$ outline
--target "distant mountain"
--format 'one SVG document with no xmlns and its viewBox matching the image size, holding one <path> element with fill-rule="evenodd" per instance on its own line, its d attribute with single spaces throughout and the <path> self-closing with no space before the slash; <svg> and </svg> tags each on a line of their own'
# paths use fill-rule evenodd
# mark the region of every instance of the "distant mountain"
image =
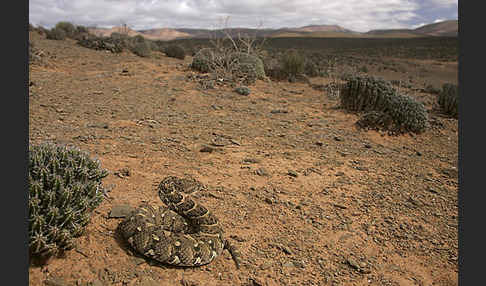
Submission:
<svg viewBox="0 0 486 286">
<path fill-rule="evenodd" d="M 158 28 L 160 29 L 141 30 L 140 33 L 146 38 L 153 40 L 166 40 L 164 41 L 171 40 L 181 38 L 187 38 L 191 37 L 191 34 L 180 31 L 174 29 L 166 28 Z"/>
<path fill-rule="evenodd" d="M 377 37 L 396 38 L 408 38 L 430 36 L 458 36 L 458 20 L 449 20 L 441 22 L 425 25 L 415 29 L 393 29 L 371 30 L 365 33 L 361 33 L 346 29 L 337 25 L 310 25 L 296 28 L 264 29 L 238 28 L 219 29 L 215 30 L 205 29 L 179 28 L 161 28 L 136 31 L 126 27 L 114 27 L 110 29 L 102 28 L 88 28 L 89 32 L 99 36 L 110 36 L 112 32 L 124 33 L 130 36 L 140 35 L 148 39 L 167 41 L 176 39 L 193 38 L 219 38 L 224 37 L 228 34 L 232 37 L 238 37 L 238 35 L 246 35 L 260 37 L 276 38 L 285 37 L 314 37 L 321 38 L 325 37 L 342 38 L 354 37 L 357 38 L 373 38 Z"/>
<path fill-rule="evenodd" d="M 458 36 L 458 20 L 446 20 L 448 21 L 444 21 L 436 23 L 425 25 L 418 28 L 413 31 L 415 31 L 422 34 L 433 36 Z"/>
<path fill-rule="evenodd" d="M 446 21 L 424 25 L 415 29 L 395 29 L 373 30 L 369 31 L 364 34 L 375 36 L 385 36 L 389 37 L 392 35 L 400 35 L 403 37 L 415 37 L 432 36 L 436 36 L 457 37 L 458 33 L 458 20 L 448 20 Z"/>
<path fill-rule="evenodd" d="M 341 27 L 337 25 L 309 25 L 304 27 L 296 28 L 287 28 L 287 30 L 294 32 L 337 32 L 352 33 L 356 33 L 352 31 Z"/>
</svg>

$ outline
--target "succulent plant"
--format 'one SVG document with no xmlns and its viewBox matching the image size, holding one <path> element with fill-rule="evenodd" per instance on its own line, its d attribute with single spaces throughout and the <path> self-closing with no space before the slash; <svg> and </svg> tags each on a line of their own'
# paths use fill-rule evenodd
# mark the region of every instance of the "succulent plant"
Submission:
<svg viewBox="0 0 486 286">
<path fill-rule="evenodd" d="M 31 257 L 41 256 L 46 257 L 56 254 L 61 251 L 71 249 L 74 244 L 74 239 L 82 234 L 90 219 L 90 213 L 103 201 L 104 191 L 100 180 L 107 176 L 108 172 L 100 167 L 100 161 L 89 159 L 89 154 L 78 149 L 49 143 L 44 143 L 37 145 L 29 144 L 29 172 L 28 176 L 29 196 L 28 206 L 29 210 L 29 247 Z"/>
<path fill-rule="evenodd" d="M 240 86 L 236 88 L 235 87 L 234 91 L 241 95 L 245 95 L 246 96 L 250 94 L 251 92 L 251 91 L 248 87 L 244 86 Z"/>
<path fill-rule="evenodd" d="M 390 130 L 398 133 L 409 132 L 422 133 L 428 126 L 428 114 L 423 104 L 408 96 L 399 94 L 396 91 L 389 82 L 379 78 L 364 76 L 355 76 L 348 79 L 346 83 L 342 86 L 340 93 L 341 106 L 347 110 L 357 112 L 368 112 L 358 125 L 369 124 L 370 122 L 377 127 Z M 392 124 L 384 124 L 390 117 L 392 120 Z M 375 110 L 378 113 L 368 113 Z M 380 113 L 383 118 L 379 119 Z"/>
<path fill-rule="evenodd" d="M 191 64 L 191 68 L 198 71 L 205 73 L 210 72 L 211 70 L 211 62 L 213 53 L 212 49 L 206 48 L 199 50 L 194 56 Z"/>
<path fill-rule="evenodd" d="M 459 101 L 458 90 L 458 86 L 450 83 L 446 83 L 442 85 L 442 90 L 440 93 L 438 97 L 438 103 L 443 111 L 447 114 L 453 117 L 458 118 L 458 107 Z"/>
</svg>

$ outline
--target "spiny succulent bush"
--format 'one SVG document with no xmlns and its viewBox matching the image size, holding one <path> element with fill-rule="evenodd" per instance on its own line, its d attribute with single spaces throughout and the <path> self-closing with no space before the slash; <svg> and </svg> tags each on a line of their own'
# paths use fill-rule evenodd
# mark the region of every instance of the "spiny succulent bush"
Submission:
<svg viewBox="0 0 486 286">
<path fill-rule="evenodd" d="M 169 57 L 171 57 L 181 59 L 183 60 L 185 57 L 185 50 L 179 45 L 168 45 L 164 50 L 165 54 Z"/>
<path fill-rule="evenodd" d="M 443 112 L 453 117 L 458 118 L 458 111 L 459 97 L 458 86 L 450 83 L 446 83 L 442 85 L 442 90 L 440 93 L 438 97 L 438 103 L 441 108 Z"/>
<path fill-rule="evenodd" d="M 72 248 L 74 244 L 74 238 L 79 237 L 83 232 L 90 219 L 90 213 L 103 201 L 104 191 L 100 180 L 107 176 L 108 172 L 100 167 L 99 161 L 90 159 L 88 154 L 78 149 L 47 143 L 37 145 L 29 144 L 28 186 L 29 190 L 29 248 L 31 257 L 47 257 Z"/>
<path fill-rule="evenodd" d="M 396 90 L 392 87 L 390 83 L 382 79 L 364 76 L 354 76 L 349 78 L 345 84 L 341 87 L 340 94 L 341 106 L 348 111 L 361 112 L 375 111 L 390 117 L 394 123 L 389 126 L 385 127 L 396 133 L 410 132 L 421 133 L 428 127 L 428 114 L 423 104 L 406 95 L 397 94 Z M 363 122 L 375 122 L 375 125 L 383 127 L 379 120 L 373 119 L 379 114 L 371 114 L 368 119 L 364 117 Z"/>
<path fill-rule="evenodd" d="M 362 116 L 360 118 L 356 123 L 359 127 L 367 129 L 382 130 L 389 130 L 393 128 L 393 118 L 389 115 L 383 112 L 377 111 L 371 111 L 367 113 L 366 113 Z"/>
</svg>

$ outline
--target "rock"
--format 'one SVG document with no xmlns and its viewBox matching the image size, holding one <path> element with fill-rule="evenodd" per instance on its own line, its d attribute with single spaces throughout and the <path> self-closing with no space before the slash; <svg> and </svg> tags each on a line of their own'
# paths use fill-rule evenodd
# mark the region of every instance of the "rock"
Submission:
<svg viewBox="0 0 486 286">
<path fill-rule="evenodd" d="M 215 149 L 209 146 L 206 145 L 204 146 L 200 149 L 200 152 L 213 153 L 211 152 L 215 151 Z"/>
<path fill-rule="evenodd" d="M 138 282 L 136 285 L 143 286 L 160 286 L 160 284 L 155 281 L 150 277 L 146 276 L 143 276 Z"/>
<path fill-rule="evenodd" d="M 260 176 L 268 176 L 269 174 L 266 170 L 266 169 L 262 167 L 260 168 L 259 168 L 255 170 L 255 174 L 259 175 Z"/>
<path fill-rule="evenodd" d="M 126 205 L 115 205 L 111 210 L 108 217 L 111 218 L 124 218 L 128 216 L 134 209 L 133 207 L 125 204 Z"/>
<path fill-rule="evenodd" d="M 294 266 L 301 268 L 305 268 L 306 266 L 304 262 L 302 261 L 293 261 Z"/>
<path fill-rule="evenodd" d="M 289 170 L 287 174 L 290 176 L 294 177 L 298 177 L 298 173 L 296 171 L 290 170 Z"/>
<path fill-rule="evenodd" d="M 269 112 L 273 114 L 284 113 L 288 113 L 288 111 L 286 110 L 278 109 L 274 109 L 276 110 L 272 110 Z"/>
<path fill-rule="evenodd" d="M 105 286 L 105 284 L 101 281 L 98 279 L 93 280 L 90 284 L 92 286 Z"/>
<path fill-rule="evenodd" d="M 260 269 L 263 270 L 270 269 L 268 268 L 272 267 L 273 263 L 269 261 L 267 261 L 265 262 L 260 265 Z"/>
<path fill-rule="evenodd" d="M 68 285 L 62 278 L 56 277 L 51 277 L 44 281 L 44 284 L 47 286 L 68 286 Z"/>
<path fill-rule="evenodd" d="M 295 267 L 294 263 L 291 261 L 285 263 L 281 266 L 286 267 Z"/>
<path fill-rule="evenodd" d="M 244 160 L 243 158 L 243 163 L 260 163 L 261 161 L 261 160 L 254 158 L 245 158 Z"/>
<path fill-rule="evenodd" d="M 346 262 L 349 265 L 356 270 L 359 270 L 360 268 L 359 264 L 354 260 L 355 259 L 351 257 L 347 259 Z"/>
<path fill-rule="evenodd" d="M 128 177 L 131 175 L 130 169 L 126 167 L 124 168 L 123 168 L 115 172 L 114 175 L 115 175 L 121 178 Z"/>
</svg>

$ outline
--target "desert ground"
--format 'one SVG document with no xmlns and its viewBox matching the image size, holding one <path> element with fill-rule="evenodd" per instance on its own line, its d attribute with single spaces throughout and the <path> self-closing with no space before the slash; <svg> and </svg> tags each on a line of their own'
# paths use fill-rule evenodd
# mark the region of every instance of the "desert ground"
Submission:
<svg viewBox="0 0 486 286">
<path fill-rule="evenodd" d="M 191 57 L 179 60 L 154 51 L 148 59 L 126 52 L 118 54 L 79 47 L 73 40 L 54 41 L 31 31 L 30 38 L 44 53 L 44 63 L 29 65 L 29 141 L 34 144 L 47 141 L 76 146 L 90 153 L 110 173 L 103 181 L 108 196 L 94 212 L 83 236 L 77 239 L 77 246 L 60 257 L 53 257 L 44 266 L 30 265 L 29 270 L 30 285 L 194 285 L 436 285 L 458 285 L 458 121 L 437 111 L 436 94 L 427 93 L 423 86 L 431 84 L 437 87 L 446 82 L 457 83 L 457 62 L 426 59 L 384 58 L 383 63 L 394 62 L 395 70 L 380 68 L 380 62 L 368 67 L 368 73 L 392 80 L 408 80 L 412 84 L 400 90 L 424 103 L 429 112 L 430 127 L 425 133 L 394 136 L 380 131 L 358 129 L 355 124 L 359 116 L 339 108 L 339 98 L 309 84 L 258 80 L 248 96 L 237 94 L 228 85 L 206 90 L 191 78 L 198 73 L 189 68 Z M 208 191 L 197 195 L 195 199 L 207 207 L 219 218 L 227 237 L 241 252 L 242 265 L 238 270 L 227 251 L 210 263 L 202 267 L 176 268 L 156 263 L 134 253 L 115 231 L 122 218 L 111 217 L 113 207 L 124 205 L 136 207 L 143 202 L 162 205 L 157 195 L 157 184 L 167 175 L 192 176 L 208 186 Z M 329 77 L 310 78 L 313 84 L 329 83 Z"/>
</svg>

